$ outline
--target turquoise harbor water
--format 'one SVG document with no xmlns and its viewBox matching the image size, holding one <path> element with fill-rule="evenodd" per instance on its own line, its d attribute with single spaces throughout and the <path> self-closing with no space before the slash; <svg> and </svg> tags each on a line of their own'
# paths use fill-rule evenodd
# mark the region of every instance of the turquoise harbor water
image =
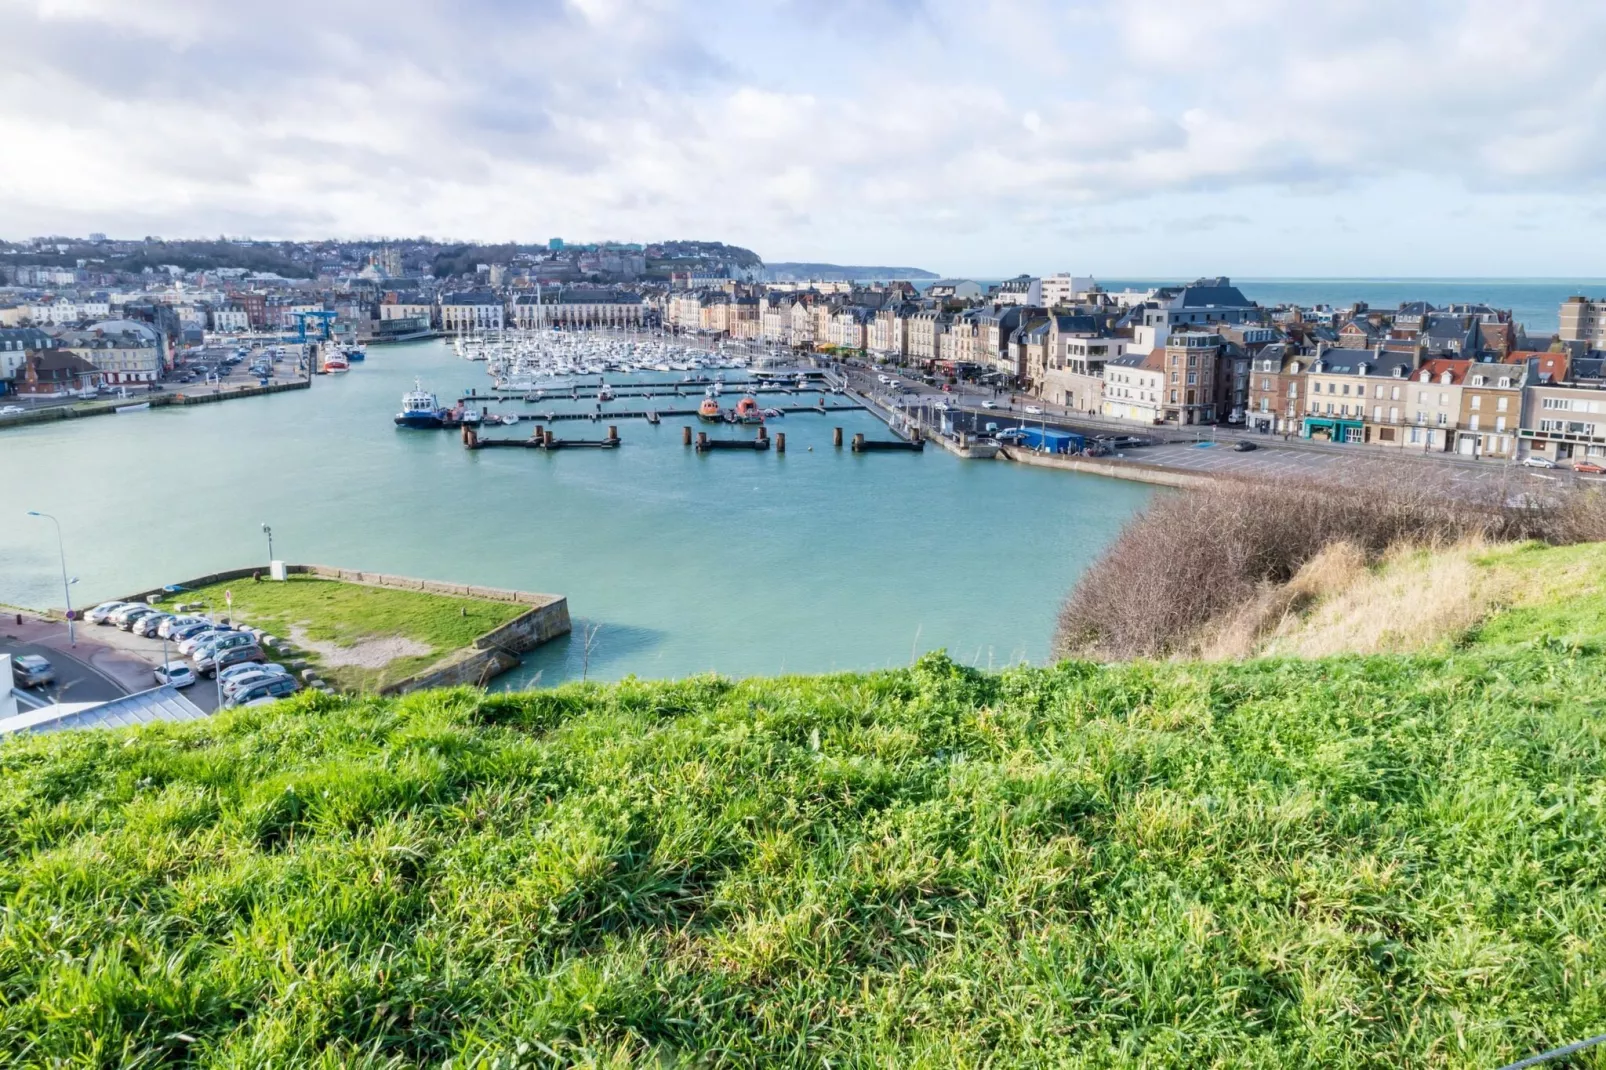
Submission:
<svg viewBox="0 0 1606 1070">
<path fill-rule="evenodd" d="M 698 456 L 680 446 L 682 420 L 621 422 L 622 449 L 611 451 L 463 451 L 454 432 L 399 432 L 391 419 L 416 376 L 443 397 L 489 382 L 482 365 L 464 363 L 439 342 L 370 349 L 369 359 L 344 376 L 318 377 L 312 390 L 205 406 L 89 419 L 0 433 L 0 603 L 59 607 L 61 590 L 54 529 L 25 511 L 53 512 L 62 522 L 77 605 L 267 557 L 261 523 L 272 525 L 277 557 L 568 595 L 578 635 L 540 650 L 499 685 L 572 679 L 582 674 L 581 627 L 596 627 L 588 668 L 591 678 L 666 677 L 713 670 L 732 675 L 867 668 L 908 663 L 912 653 L 938 648 L 980 665 L 1046 658 L 1057 603 L 1076 577 L 1153 492 L 1139 484 L 955 459 L 946 453 L 856 455 L 830 448 L 830 427 L 884 437 L 886 428 L 866 413 L 788 416 L 771 424 L 788 435 L 788 454 L 729 452 Z M 555 425 L 560 437 L 600 437 L 601 428 L 580 422 Z M 487 435 L 527 436 L 528 424 Z M 643 407 L 627 398 L 610 407 Z"/>
</svg>

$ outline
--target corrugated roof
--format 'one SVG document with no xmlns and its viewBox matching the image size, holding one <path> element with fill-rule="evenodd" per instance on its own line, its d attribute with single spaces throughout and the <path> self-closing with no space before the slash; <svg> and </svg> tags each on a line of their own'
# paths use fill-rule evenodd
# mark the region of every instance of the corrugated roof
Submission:
<svg viewBox="0 0 1606 1070">
<path fill-rule="evenodd" d="M 93 728 L 114 728 L 158 722 L 182 722 L 203 719 L 207 714 L 167 684 L 100 704 L 57 704 L 26 712 L 0 721 L 0 736 L 19 734 L 38 734 L 70 729 Z"/>
</svg>

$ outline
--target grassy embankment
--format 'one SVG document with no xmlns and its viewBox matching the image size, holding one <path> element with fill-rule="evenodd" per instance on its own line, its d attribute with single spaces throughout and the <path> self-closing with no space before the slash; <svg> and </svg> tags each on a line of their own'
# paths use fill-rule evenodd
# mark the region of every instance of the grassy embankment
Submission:
<svg viewBox="0 0 1606 1070">
<path fill-rule="evenodd" d="M 311 696 L 183 726 L 38 737 L 0 749 L 0 1048 L 21 1063 L 196 1066 L 675 1064 L 887 1066 L 1491 1067 L 1606 1026 L 1606 617 L 1596 599 L 1566 595 L 1511 608 L 1430 653 L 1237 663 L 1084 663 L 984 675 L 931 656 L 906 670 L 819 678 L 591 685 L 506 696 L 454 690 L 389 701 Z"/>
<path fill-rule="evenodd" d="M 186 602 L 204 601 L 217 613 L 224 611 L 224 590 L 233 591 L 233 619 L 263 628 L 277 636 L 289 639 L 332 685 L 350 692 L 372 691 L 421 670 L 530 608 L 526 605 L 359 585 L 295 575 L 283 583 L 238 580 L 204 587 L 180 596 Z"/>
</svg>

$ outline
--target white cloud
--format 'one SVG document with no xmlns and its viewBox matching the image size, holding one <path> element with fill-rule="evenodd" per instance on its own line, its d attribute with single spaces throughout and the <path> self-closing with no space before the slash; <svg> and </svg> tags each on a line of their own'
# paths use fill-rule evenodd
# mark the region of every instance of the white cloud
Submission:
<svg viewBox="0 0 1606 1070">
<path fill-rule="evenodd" d="M 1277 262 L 1298 219 L 1345 217 L 1359 237 L 1387 241 L 1402 212 L 1375 210 L 1389 190 L 1434 187 L 1443 201 L 1415 217 L 1542 197 L 1553 219 L 1575 203 L 1584 229 L 1606 225 L 1589 215 L 1606 159 L 1606 77 L 1590 53 L 1606 28 L 1606 7 L 1584 0 L 1440 0 L 1411 7 L 1371 0 L 1312 5 L 1280 0 L 928 3 L 849 4 L 474 0 L 463 4 L 289 0 L 262 6 L 207 0 L 0 0 L 8 63 L 0 69 L 0 234 L 81 231 L 308 235 L 406 233 L 485 238 L 705 236 L 747 244 L 772 257 L 913 260 L 956 271 L 1055 266 L 1068 239 L 1084 252 L 1166 270 L 1174 237 L 1232 239 L 1251 264 Z M 1236 222 L 1274 207 L 1289 220 L 1261 228 Z M 1447 230 L 1434 249 L 1476 248 Z M 1333 270 L 1399 270 L 1388 264 L 1347 264 Z"/>
</svg>

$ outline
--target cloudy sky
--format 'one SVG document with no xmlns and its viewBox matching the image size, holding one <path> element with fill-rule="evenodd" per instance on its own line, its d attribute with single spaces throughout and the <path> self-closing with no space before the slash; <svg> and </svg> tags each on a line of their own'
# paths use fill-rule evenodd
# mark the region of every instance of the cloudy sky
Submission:
<svg viewBox="0 0 1606 1070">
<path fill-rule="evenodd" d="M 1211 274 L 1320 276 L 1605 275 L 1606 5 L 1598 0 L 806 0 L 270 0 L 0 0 L 0 236 L 88 233 L 282 237 L 412 235 L 488 240 L 705 238 L 749 246 L 768 259 L 903 264 L 981 275 L 1066 270 L 1109 277 Z"/>
</svg>

